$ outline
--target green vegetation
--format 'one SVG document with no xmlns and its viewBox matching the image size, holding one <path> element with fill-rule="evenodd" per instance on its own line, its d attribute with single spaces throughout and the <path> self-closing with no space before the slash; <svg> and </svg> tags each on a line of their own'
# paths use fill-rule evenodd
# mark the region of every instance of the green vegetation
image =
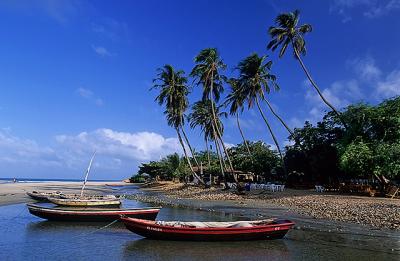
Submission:
<svg viewBox="0 0 400 261">
<path fill-rule="evenodd" d="M 314 126 L 307 122 L 303 128 L 295 130 L 294 134 L 290 137 L 294 145 L 287 147 L 286 160 L 289 170 L 304 173 L 306 180 L 313 182 L 318 181 L 324 183 L 336 182 L 341 179 L 362 178 L 371 178 L 375 176 L 380 182 L 384 177 L 392 179 L 400 179 L 400 148 L 399 144 L 400 138 L 400 96 L 383 102 L 375 106 L 364 104 L 349 105 L 340 115 L 347 123 L 347 129 L 341 122 L 336 114 L 331 112 L 326 114 L 323 119 Z"/>
<path fill-rule="evenodd" d="M 301 177 L 301 182 L 313 184 L 315 183 L 330 184 L 345 180 L 358 178 L 369 179 L 375 177 L 380 180 L 384 177 L 396 180 L 400 179 L 400 96 L 386 101 L 378 105 L 374 106 L 363 104 L 352 105 L 343 110 L 342 114 L 348 122 L 347 130 L 332 112 L 326 114 L 321 121 L 314 125 L 306 122 L 303 128 L 296 128 L 290 138 L 293 144 L 286 147 L 284 158 L 289 176 L 284 175 L 279 153 L 261 141 L 255 142 L 246 141 L 248 146 L 244 142 L 228 149 L 235 169 L 260 175 L 267 180 L 292 180 Z M 158 162 L 151 162 L 140 166 L 138 174 L 148 173 L 153 179 L 157 176 L 163 179 L 170 180 L 175 177 L 182 179 L 191 173 L 186 162 L 181 158 L 178 165 L 179 156 L 175 154 L 165 158 Z M 195 153 L 197 159 L 203 165 L 205 174 L 221 175 L 220 161 L 217 153 L 205 151 Z M 251 156 L 247 153 L 249 148 Z M 195 161 L 191 158 L 191 162 Z"/>
<path fill-rule="evenodd" d="M 190 175 L 190 170 L 184 159 L 183 159 L 176 153 L 167 156 L 159 161 L 152 161 L 146 164 L 142 164 L 139 169 L 137 176 L 142 177 L 146 174 L 151 178 L 159 178 L 165 180 L 171 180 L 174 178 L 185 178 L 189 173 Z"/>
<path fill-rule="evenodd" d="M 153 161 L 140 166 L 138 175 L 148 174 L 152 178 L 187 180 L 188 175 L 200 180 L 209 174 L 218 175 L 224 182 L 231 181 L 238 182 L 235 171 L 251 172 L 262 177 L 266 180 L 275 180 L 286 181 L 288 185 L 297 183 L 310 184 L 320 183 L 325 184 L 337 183 L 346 179 L 359 178 L 377 179 L 380 183 L 386 183 L 387 179 L 400 179 L 400 97 L 395 97 L 375 106 L 364 104 L 353 104 L 339 111 L 328 101 L 312 78 L 302 59 L 306 52 L 306 43 L 303 37 L 313 29 L 310 24 L 299 25 L 299 11 L 290 12 L 278 15 L 274 25 L 267 30 L 271 38 L 267 48 L 274 52 L 279 47 L 279 57 L 283 56 L 288 48 L 292 47 L 295 58 L 300 64 L 311 84 L 322 100 L 332 111 L 327 113 L 319 123 L 313 124 L 306 122 L 303 127 L 292 130 L 278 114 L 268 100 L 270 92 L 279 90 L 276 75 L 272 73 L 272 62 L 267 55 L 252 54 L 240 61 L 236 67 L 237 77 L 228 78 L 224 73 L 227 67 L 216 48 L 208 48 L 201 50 L 194 60 L 194 66 L 189 76 L 194 84 L 193 88 L 201 87 L 202 96 L 190 106 L 187 98 L 191 89 L 188 85 L 189 81 L 182 70 L 176 70 L 170 65 L 166 65 L 158 71 L 153 88 L 159 91 L 156 101 L 166 108 L 164 112 L 169 126 L 175 129 L 184 154 L 184 159 L 177 154 L 170 155 L 159 161 Z M 276 151 L 261 141 L 248 142 L 240 125 L 240 114 L 246 109 L 253 108 L 255 104 L 276 146 Z M 224 127 L 221 119 L 229 116 L 224 110 L 228 110 L 230 115 L 235 117 L 243 142 L 229 149 L 223 141 Z M 264 104 L 288 132 L 290 145 L 282 148 L 263 109 Z M 205 151 L 194 152 L 185 132 L 187 120 L 191 129 L 200 128 L 205 142 Z M 227 95 L 223 93 L 226 85 L 230 86 Z M 204 176 L 200 177 L 201 168 Z M 190 107 L 191 113 L 186 113 Z"/>
</svg>

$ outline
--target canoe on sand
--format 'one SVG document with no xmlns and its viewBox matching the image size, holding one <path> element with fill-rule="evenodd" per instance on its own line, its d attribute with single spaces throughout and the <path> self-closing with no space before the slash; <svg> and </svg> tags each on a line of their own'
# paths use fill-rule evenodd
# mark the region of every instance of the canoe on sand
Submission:
<svg viewBox="0 0 400 261">
<path fill-rule="evenodd" d="M 121 219 L 129 230 L 144 237 L 153 239 L 168 240 L 199 241 L 236 241 L 251 240 L 274 239 L 282 238 L 287 233 L 289 229 L 293 227 L 294 223 L 288 220 L 274 219 L 251 221 L 223 222 L 184 222 L 174 221 L 170 222 L 160 221 L 151 221 L 121 216 Z"/>
<path fill-rule="evenodd" d="M 130 217 L 150 220 L 154 220 L 161 208 L 132 208 L 128 209 L 108 208 L 73 208 L 69 207 L 65 208 L 59 207 L 46 207 L 34 204 L 27 204 L 28 209 L 30 213 L 41 218 L 54 221 L 98 221 L 113 221 L 119 219 L 120 215 L 124 215 Z"/>
<path fill-rule="evenodd" d="M 56 198 L 50 197 L 47 199 L 51 202 L 60 206 L 82 207 L 97 206 L 118 206 L 122 203 L 120 199 L 115 197 L 107 198 L 84 198 L 86 197 L 80 198 Z"/>
</svg>

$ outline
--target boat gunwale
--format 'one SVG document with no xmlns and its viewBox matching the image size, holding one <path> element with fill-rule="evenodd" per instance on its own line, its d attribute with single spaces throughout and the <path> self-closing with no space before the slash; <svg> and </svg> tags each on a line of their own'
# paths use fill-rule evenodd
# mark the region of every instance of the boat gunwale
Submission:
<svg viewBox="0 0 400 261">
<path fill-rule="evenodd" d="M 62 199 L 58 198 L 48 197 L 48 200 L 53 203 L 58 205 L 71 206 L 98 206 L 105 205 L 103 206 L 110 205 L 121 205 L 121 200 L 119 199 L 100 200 L 98 199 Z"/>
<path fill-rule="evenodd" d="M 177 227 L 161 225 L 156 224 L 155 221 L 144 220 L 135 218 L 125 217 L 121 216 L 120 220 L 123 221 L 126 226 L 138 226 L 138 225 L 151 227 L 155 229 L 165 229 L 159 232 L 174 233 L 197 232 L 216 232 L 220 231 L 225 233 L 234 232 L 246 232 L 244 231 L 256 232 L 260 230 L 265 231 L 271 230 L 271 228 L 275 229 L 277 227 L 289 227 L 287 228 L 278 230 L 288 230 L 293 227 L 295 223 L 289 220 L 283 219 L 278 219 L 275 221 L 285 221 L 284 223 L 260 225 L 256 225 L 251 227 L 195 227 Z"/>
<path fill-rule="evenodd" d="M 81 210 L 76 210 L 70 209 L 72 210 L 56 208 L 45 207 L 39 206 L 35 204 L 27 204 L 28 209 L 38 211 L 50 213 L 69 214 L 91 215 L 96 214 L 111 214 L 115 213 L 117 215 L 130 214 L 134 212 L 149 213 L 153 213 L 158 212 L 162 209 L 160 208 L 156 208 L 152 207 L 142 208 L 118 209 L 102 209 L 100 208 L 96 209 L 92 208 L 88 208 L 84 210 L 80 209 Z"/>
<path fill-rule="evenodd" d="M 112 202 L 116 201 L 120 202 L 120 199 L 116 198 L 104 199 L 87 199 L 69 198 L 60 198 L 48 197 L 50 201 L 51 200 L 63 202 Z"/>
</svg>

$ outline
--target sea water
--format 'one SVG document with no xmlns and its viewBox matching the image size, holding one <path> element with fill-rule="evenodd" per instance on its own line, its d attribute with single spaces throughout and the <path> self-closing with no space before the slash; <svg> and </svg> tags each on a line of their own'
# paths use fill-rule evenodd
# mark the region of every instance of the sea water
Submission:
<svg viewBox="0 0 400 261">
<path fill-rule="evenodd" d="M 41 219 L 29 214 L 25 204 L 17 204 L 0 207 L 0 260 L 145 260 L 400 260 L 400 245 L 393 242 L 393 238 L 366 236 L 308 231 L 294 229 L 290 231 L 284 239 L 241 242 L 184 242 L 148 240 L 125 229 L 123 225 L 118 223 L 105 227 L 108 223 L 51 222 Z M 159 214 L 158 219 L 162 220 L 207 221 L 230 221 L 240 219 L 235 216 L 218 212 L 199 211 L 199 210 L 164 207 Z M 125 200 L 124 205 L 128 207 L 142 207 L 150 205 L 134 201 Z M 395 248 L 385 248 L 390 245 Z"/>
</svg>

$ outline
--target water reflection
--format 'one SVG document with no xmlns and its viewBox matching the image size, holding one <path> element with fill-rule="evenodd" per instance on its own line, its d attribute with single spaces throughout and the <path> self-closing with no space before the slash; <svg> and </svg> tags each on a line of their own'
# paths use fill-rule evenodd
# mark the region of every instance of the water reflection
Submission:
<svg viewBox="0 0 400 261">
<path fill-rule="evenodd" d="M 253 241 L 241 242 L 193 242 L 171 241 L 161 241 L 145 239 L 139 239 L 128 243 L 124 245 L 124 249 L 123 256 L 124 260 L 131 260 L 135 258 L 143 260 L 226 260 L 261 260 L 268 257 L 268 260 L 290 260 L 290 254 L 284 240 Z"/>
<path fill-rule="evenodd" d="M 29 222 L 26 226 L 27 233 L 39 233 L 52 232 L 50 233 L 57 232 L 66 232 L 74 230 L 79 231 L 94 231 L 100 229 L 105 226 L 111 223 L 109 222 L 69 222 L 47 221 L 42 221 L 38 222 Z M 120 222 L 111 225 L 113 229 L 119 228 L 124 229 L 124 225 Z"/>
</svg>

